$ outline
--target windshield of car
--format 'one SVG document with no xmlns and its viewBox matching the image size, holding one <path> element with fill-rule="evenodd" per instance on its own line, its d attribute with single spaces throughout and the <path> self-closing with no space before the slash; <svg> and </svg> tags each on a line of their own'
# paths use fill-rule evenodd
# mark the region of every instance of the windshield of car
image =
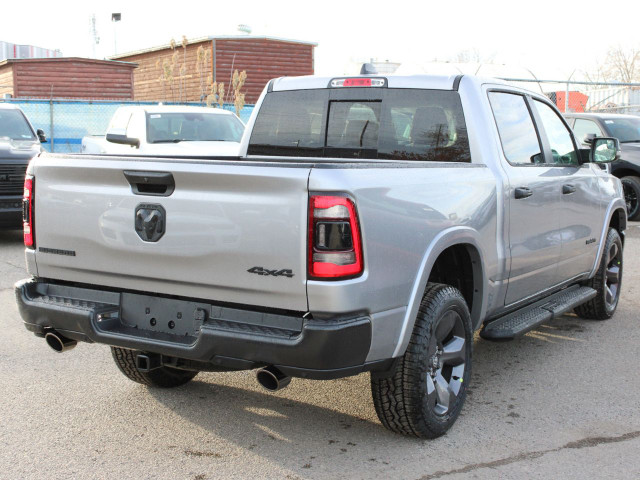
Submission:
<svg viewBox="0 0 640 480">
<path fill-rule="evenodd" d="M 379 159 L 454 162 L 470 162 L 469 143 L 459 95 L 453 91 L 406 89 L 389 89 L 351 88 L 340 91 L 331 89 L 272 92 L 266 96 L 256 119 L 249 144 L 248 154 L 252 155 Z"/>
<path fill-rule="evenodd" d="M 216 113 L 173 112 L 171 113 L 147 113 L 147 143 L 176 143 L 186 141 L 217 141 L 240 142 L 244 129 L 244 125 L 236 116 Z"/>
<path fill-rule="evenodd" d="M 608 131 L 610 136 L 617 138 L 622 143 L 632 143 L 636 142 L 640 143 L 640 117 L 638 118 L 605 118 L 603 121 Z"/>
<path fill-rule="evenodd" d="M 0 109 L 0 137 L 7 137 L 13 140 L 36 140 L 35 136 L 26 119 L 20 110 L 8 109 Z"/>
</svg>

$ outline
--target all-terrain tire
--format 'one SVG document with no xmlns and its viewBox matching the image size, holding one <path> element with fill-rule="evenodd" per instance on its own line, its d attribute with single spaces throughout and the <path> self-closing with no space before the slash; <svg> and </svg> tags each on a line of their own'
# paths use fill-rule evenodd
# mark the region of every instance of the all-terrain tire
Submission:
<svg viewBox="0 0 640 480">
<path fill-rule="evenodd" d="M 371 378 L 372 394 L 376 412 L 382 424 L 391 431 L 421 438 L 435 438 L 444 434 L 453 424 L 459 415 L 464 403 L 471 374 L 471 363 L 473 331 L 468 307 L 461 293 L 452 286 L 434 283 L 429 283 L 423 296 L 409 344 L 405 353 L 400 359 L 393 374 L 386 378 Z M 448 387 L 457 391 L 448 409 L 443 410 L 437 390 L 434 404 L 434 385 L 442 386 L 441 380 L 434 376 L 434 368 L 439 364 L 437 354 L 433 354 L 434 341 L 437 345 L 436 352 L 441 348 L 445 352 L 453 342 L 458 342 L 460 365 L 448 368 L 443 359 L 440 377 L 449 377 Z M 443 341 L 437 340 L 449 321 L 450 317 L 455 317 L 454 322 L 456 326 L 451 333 L 445 336 Z M 459 346 L 461 337 L 465 342 Z"/>
<path fill-rule="evenodd" d="M 626 204 L 627 202 L 627 212 L 628 220 L 635 221 L 640 220 L 640 177 L 634 176 L 626 176 L 621 178 Z"/>
<path fill-rule="evenodd" d="M 622 254 L 623 250 L 622 242 L 619 233 L 614 228 L 610 228 L 607 235 L 603 251 L 601 260 L 595 275 L 586 285 L 596 290 L 598 294 L 593 299 L 575 308 L 574 311 L 580 318 L 599 320 L 606 320 L 612 317 L 616 310 L 619 300 L 621 289 L 623 266 Z"/>
<path fill-rule="evenodd" d="M 133 350 L 116 347 L 111 347 L 112 356 L 116 364 L 122 373 L 132 381 L 153 387 L 168 388 L 176 387 L 184 384 L 190 381 L 199 373 L 198 371 L 182 370 L 165 366 L 146 372 L 142 372 L 136 368 L 136 356 L 139 352 Z"/>
</svg>

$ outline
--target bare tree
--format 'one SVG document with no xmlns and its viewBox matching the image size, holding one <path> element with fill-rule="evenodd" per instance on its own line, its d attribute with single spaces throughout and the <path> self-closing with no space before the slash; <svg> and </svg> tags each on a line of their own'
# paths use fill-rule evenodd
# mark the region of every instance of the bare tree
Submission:
<svg viewBox="0 0 640 480">
<path fill-rule="evenodd" d="M 608 80 L 617 81 L 625 83 L 640 82 L 640 48 L 624 48 L 619 45 L 609 49 L 603 68 L 604 77 Z"/>
<path fill-rule="evenodd" d="M 450 58 L 450 61 L 457 63 L 482 63 L 482 57 L 479 50 L 475 48 L 458 51 L 455 55 Z"/>
</svg>

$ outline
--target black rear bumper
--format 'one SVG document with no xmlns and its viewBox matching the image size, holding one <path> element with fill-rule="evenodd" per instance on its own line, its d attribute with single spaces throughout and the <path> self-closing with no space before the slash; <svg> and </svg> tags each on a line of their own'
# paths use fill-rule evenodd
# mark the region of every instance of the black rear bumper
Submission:
<svg viewBox="0 0 640 480">
<path fill-rule="evenodd" d="M 299 315 L 253 311 L 216 305 L 199 300 L 163 297 L 133 292 L 120 292 L 27 279 L 19 282 L 14 286 L 20 313 L 27 329 L 41 336 L 48 330 L 55 330 L 67 337 L 79 341 L 101 343 L 209 364 L 216 367 L 241 369 L 272 365 L 292 376 L 321 379 L 337 378 L 356 374 L 368 370 L 385 370 L 387 362 L 365 363 L 371 343 L 371 319 L 366 316 L 319 321 Z"/>
</svg>

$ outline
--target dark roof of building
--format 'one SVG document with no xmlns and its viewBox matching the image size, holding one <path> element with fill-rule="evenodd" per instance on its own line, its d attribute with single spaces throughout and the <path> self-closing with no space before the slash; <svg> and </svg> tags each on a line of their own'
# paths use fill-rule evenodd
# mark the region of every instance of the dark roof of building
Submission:
<svg viewBox="0 0 640 480">
<path fill-rule="evenodd" d="M 79 57 L 57 57 L 55 58 L 39 58 L 17 59 L 7 59 L 0 62 L 0 66 L 13 63 L 35 63 L 54 62 L 58 63 L 71 62 L 77 62 L 101 65 L 116 65 L 134 68 L 138 65 L 133 62 L 110 60 L 103 60 Z"/>
<path fill-rule="evenodd" d="M 187 40 L 187 45 L 191 44 L 214 40 L 267 40 L 300 44 L 315 46 L 319 45 L 315 42 L 303 41 L 298 40 L 267 36 L 239 35 L 231 35 L 229 36 L 220 35 L 216 36 L 199 37 Z M 115 59 L 148 53 L 167 49 L 171 47 L 171 43 L 161 45 L 144 49 L 117 54 L 109 57 L 111 59 Z M 176 41 L 176 48 L 182 46 L 180 42 Z"/>
</svg>

